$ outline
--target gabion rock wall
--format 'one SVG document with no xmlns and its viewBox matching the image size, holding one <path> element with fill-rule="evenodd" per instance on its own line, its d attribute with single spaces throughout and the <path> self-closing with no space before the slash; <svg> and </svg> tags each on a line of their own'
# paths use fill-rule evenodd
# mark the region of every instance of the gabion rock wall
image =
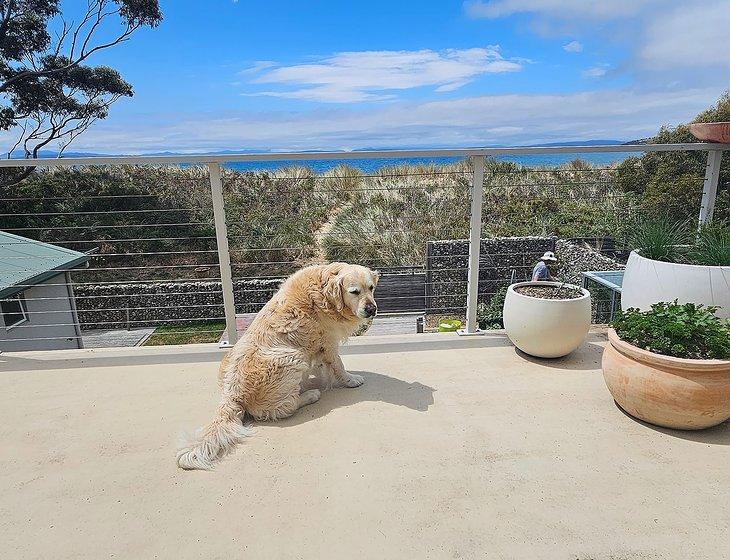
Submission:
<svg viewBox="0 0 730 560">
<path fill-rule="evenodd" d="M 556 244 L 556 254 L 561 262 L 558 278 L 567 282 L 580 285 L 582 281 L 581 272 L 592 271 L 621 270 L 625 268 L 623 264 L 596 251 L 587 246 L 583 246 L 566 240 L 558 240 Z M 591 293 L 592 305 L 592 322 L 601 324 L 609 322 L 612 316 L 612 305 L 615 310 L 620 308 L 620 294 L 616 294 L 614 300 L 609 289 L 591 281 L 587 287 Z"/>
<path fill-rule="evenodd" d="M 488 301 L 495 292 L 512 281 L 522 281 L 530 278 L 532 269 L 540 257 L 547 251 L 555 251 L 556 237 L 500 237 L 480 240 L 479 301 Z M 466 305 L 468 266 L 468 240 L 428 241 L 427 248 L 426 279 L 426 313 L 456 312 L 464 309 Z"/>
<path fill-rule="evenodd" d="M 220 282 L 166 282 L 149 284 L 136 283 L 132 284 L 79 285 L 73 286 L 81 329 L 107 329 L 184 324 L 189 324 L 197 320 L 222 320 L 225 316 Z M 258 312 L 278 289 L 282 279 L 234 281 L 236 313 Z"/>
</svg>

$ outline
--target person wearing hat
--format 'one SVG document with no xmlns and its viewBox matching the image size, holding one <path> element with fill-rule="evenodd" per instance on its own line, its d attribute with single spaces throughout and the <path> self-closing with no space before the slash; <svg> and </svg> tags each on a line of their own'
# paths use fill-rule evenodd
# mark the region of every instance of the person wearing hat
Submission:
<svg viewBox="0 0 730 560">
<path fill-rule="evenodd" d="M 532 274 L 532 281 L 554 281 L 556 280 L 552 275 L 550 271 L 549 265 L 558 261 L 552 251 L 546 251 L 534 268 Z"/>
</svg>

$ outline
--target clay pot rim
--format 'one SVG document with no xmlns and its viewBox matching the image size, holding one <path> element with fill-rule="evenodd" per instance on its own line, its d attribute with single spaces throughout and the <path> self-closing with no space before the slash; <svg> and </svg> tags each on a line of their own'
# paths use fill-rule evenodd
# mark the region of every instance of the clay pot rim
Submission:
<svg viewBox="0 0 730 560">
<path fill-rule="evenodd" d="M 730 133 L 730 121 L 723 121 L 721 122 L 697 123 L 690 123 L 688 127 L 691 134 L 697 139 L 704 142 L 727 144 L 728 143 L 727 134 Z"/>
<path fill-rule="evenodd" d="M 572 302 L 579 302 L 591 297 L 590 296 L 590 292 L 586 289 L 577 285 L 559 282 L 529 281 L 515 283 L 509 286 L 508 291 L 513 293 L 517 297 L 532 301 L 551 302 L 557 303 Z M 530 286 L 549 286 L 558 287 L 561 286 L 580 290 L 583 295 L 577 298 L 555 299 L 549 299 L 541 298 L 525 295 L 515 291 L 515 288 Z"/>
<path fill-rule="evenodd" d="M 665 368 L 679 369 L 687 371 L 700 371 L 704 372 L 713 371 L 730 371 L 730 360 L 706 359 L 695 359 L 679 358 L 655 353 L 635 346 L 621 339 L 613 328 L 608 328 L 608 338 L 611 345 L 618 351 L 623 354 L 640 362 L 659 366 Z"/>
</svg>

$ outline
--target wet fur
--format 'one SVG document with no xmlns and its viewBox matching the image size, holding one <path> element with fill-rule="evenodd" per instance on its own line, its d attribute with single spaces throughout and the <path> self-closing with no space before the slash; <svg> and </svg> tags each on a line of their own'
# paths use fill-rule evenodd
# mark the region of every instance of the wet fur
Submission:
<svg viewBox="0 0 730 560">
<path fill-rule="evenodd" d="M 258 420 L 278 420 L 292 415 L 298 408 L 317 401 L 321 390 L 309 388 L 310 375 L 320 376 L 322 387 L 338 384 L 353 388 L 363 383 L 362 377 L 350 374 L 344 368 L 338 354 L 339 345 L 357 329 L 363 320 L 358 314 L 367 302 L 374 304 L 372 292 L 367 287 L 377 284 L 378 274 L 364 267 L 339 262 L 328 265 L 317 265 L 304 268 L 285 281 L 279 290 L 260 312 L 240 340 L 223 359 L 219 372 L 221 398 L 214 420 L 185 441 L 177 453 L 177 465 L 185 469 L 211 469 L 214 462 L 230 452 L 238 443 L 251 434 L 251 429 L 243 424 L 244 414 Z M 347 285 L 363 287 L 361 295 L 348 294 Z"/>
</svg>

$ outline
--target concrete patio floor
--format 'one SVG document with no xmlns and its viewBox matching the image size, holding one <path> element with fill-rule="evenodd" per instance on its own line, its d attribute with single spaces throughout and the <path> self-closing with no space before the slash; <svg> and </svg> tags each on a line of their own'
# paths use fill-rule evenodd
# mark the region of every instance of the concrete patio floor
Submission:
<svg viewBox="0 0 730 560">
<path fill-rule="evenodd" d="M 174 465 L 176 434 L 209 421 L 217 400 L 216 371 L 221 352 L 214 345 L 0 354 L 0 428 L 3 443 L 0 464 L 0 530 L 4 559 L 150 558 L 353 559 L 366 558 L 645 559 L 730 558 L 730 424 L 695 433 L 657 429 L 631 419 L 614 405 L 599 373 L 603 336 L 595 334 L 569 358 L 552 361 L 529 359 L 517 353 L 502 335 L 459 339 L 453 334 L 355 338 L 345 349 L 345 366 L 366 376 L 366 384 L 358 389 L 334 389 L 284 422 L 258 425 L 256 434 L 211 472 L 183 472 Z"/>
</svg>

